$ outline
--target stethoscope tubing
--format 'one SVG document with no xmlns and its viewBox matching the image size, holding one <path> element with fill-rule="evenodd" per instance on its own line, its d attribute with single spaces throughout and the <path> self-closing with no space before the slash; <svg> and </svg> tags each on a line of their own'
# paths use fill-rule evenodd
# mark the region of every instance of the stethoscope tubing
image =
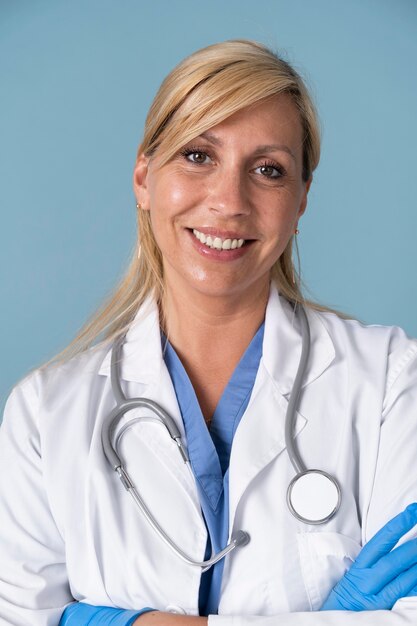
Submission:
<svg viewBox="0 0 417 626">
<path fill-rule="evenodd" d="M 112 468 L 118 475 L 123 485 L 149 524 L 167 546 L 171 548 L 177 555 L 181 559 L 188 564 L 200 567 L 203 572 L 222 559 L 230 552 L 237 547 L 245 545 L 250 541 L 249 535 L 245 531 L 239 530 L 231 539 L 227 546 L 209 559 L 201 561 L 194 560 L 181 549 L 167 534 L 152 514 L 143 500 L 126 470 L 118 453 L 118 441 L 127 428 L 142 420 L 149 420 L 149 417 L 139 417 L 129 421 L 122 429 L 118 435 L 116 445 L 112 446 L 117 425 L 126 412 L 138 408 L 148 408 L 157 416 L 157 422 L 166 427 L 172 439 L 176 444 L 184 461 L 192 473 L 187 451 L 181 440 L 181 434 L 175 422 L 169 414 L 155 402 L 146 398 L 137 398 L 127 399 L 121 388 L 119 370 L 120 354 L 124 336 L 117 341 L 113 347 L 111 358 L 111 379 L 112 389 L 116 399 L 116 405 L 103 422 L 101 434 L 102 444 L 105 455 Z"/>
<path fill-rule="evenodd" d="M 296 304 L 294 308 L 294 314 L 297 309 L 300 323 L 302 340 L 301 353 L 298 367 L 288 402 L 285 418 L 285 442 L 288 455 L 296 474 L 288 486 L 286 499 L 289 510 L 296 519 L 304 524 L 319 525 L 326 523 L 332 519 L 339 509 L 341 504 L 341 489 L 336 479 L 325 471 L 317 469 L 308 469 L 302 459 L 297 448 L 295 437 L 295 429 L 297 408 L 299 404 L 304 380 L 308 364 L 311 346 L 310 327 L 304 307 L 300 304 Z M 292 496 L 293 489 L 298 482 L 308 475 L 319 475 L 333 486 L 336 497 L 336 502 L 331 504 L 324 516 L 317 518 L 303 516 L 294 504 Z"/>
<path fill-rule="evenodd" d="M 295 306 L 300 321 L 302 341 L 301 354 L 291 393 L 288 402 L 285 419 L 285 442 L 288 455 L 291 462 L 297 474 L 304 473 L 307 469 L 301 458 L 296 446 L 294 432 L 296 417 L 296 410 L 299 403 L 303 381 L 307 366 L 310 352 L 310 329 L 306 314 L 303 306 L 297 304 Z"/>
<path fill-rule="evenodd" d="M 140 495 L 125 468 L 118 452 L 118 443 L 123 433 L 133 424 L 143 420 L 155 420 L 155 417 L 135 417 L 124 425 L 117 436 L 115 446 L 113 442 L 118 424 L 127 411 L 138 408 L 148 408 L 156 417 L 157 422 L 165 426 L 171 438 L 179 449 L 182 458 L 192 474 L 188 453 L 182 441 L 179 429 L 172 417 L 157 403 L 145 397 L 127 399 L 122 390 L 120 372 L 121 350 L 125 336 L 121 336 L 114 343 L 111 356 L 111 385 L 116 401 L 116 405 L 103 422 L 101 436 L 104 453 L 113 470 L 117 473 L 122 483 L 149 524 L 162 540 L 187 564 L 200 567 L 203 572 L 219 561 L 237 547 L 246 545 L 250 540 L 249 534 L 241 529 L 237 532 L 225 548 L 207 560 L 199 561 L 193 559 L 182 550 L 168 535 L 155 518 Z M 297 309 L 300 322 L 302 339 L 301 354 L 293 386 L 288 402 L 285 418 L 285 442 L 289 458 L 296 472 L 287 492 L 287 501 L 290 512 L 301 522 L 315 524 L 327 522 L 336 512 L 340 505 L 340 487 L 335 479 L 322 470 L 308 470 L 302 460 L 296 446 L 294 429 L 296 414 L 309 357 L 311 340 L 309 324 L 304 307 L 296 303 L 294 313 Z M 338 505 L 331 513 L 321 520 L 310 520 L 298 513 L 291 501 L 291 490 L 297 479 L 310 472 L 320 473 L 334 484 L 338 491 Z"/>
</svg>

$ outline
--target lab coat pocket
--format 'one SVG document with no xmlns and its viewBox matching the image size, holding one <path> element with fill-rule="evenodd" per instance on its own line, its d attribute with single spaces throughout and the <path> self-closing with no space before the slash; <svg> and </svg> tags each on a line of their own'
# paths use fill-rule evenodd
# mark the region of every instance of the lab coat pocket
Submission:
<svg viewBox="0 0 417 626">
<path fill-rule="evenodd" d="M 311 611 L 319 610 L 334 586 L 343 576 L 355 560 L 361 549 L 361 545 L 351 538 L 336 532 L 304 532 L 297 535 L 302 574 L 305 587 L 311 606 Z"/>
</svg>

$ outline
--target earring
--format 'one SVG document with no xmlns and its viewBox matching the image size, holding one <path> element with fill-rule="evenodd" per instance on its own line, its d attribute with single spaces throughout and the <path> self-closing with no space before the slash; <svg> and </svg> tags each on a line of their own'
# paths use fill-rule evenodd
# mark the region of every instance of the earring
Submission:
<svg viewBox="0 0 417 626">
<path fill-rule="evenodd" d="M 300 279 L 300 258 L 298 245 L 297 236 L 300 232 L 298 228 L 296 228 L 294 233 L 295 235 L 294 241 L 295 245 L 297 261 L 298 265 L 298 279 Z M 294 263 L 292 263 L 292 281 L 295 286 L 296 284 L 296 280 L 294 268 Z"/>
<path fill-rule="evenodd" d="M 140 203 L 136 203 L 136 206 L 137 210 L 141 210 L 142 208 L 142 207 Z M 137 259 L 141 258 L 140 257 L 140 247 L 139 245 L 137 252 Z"/>
</svg>

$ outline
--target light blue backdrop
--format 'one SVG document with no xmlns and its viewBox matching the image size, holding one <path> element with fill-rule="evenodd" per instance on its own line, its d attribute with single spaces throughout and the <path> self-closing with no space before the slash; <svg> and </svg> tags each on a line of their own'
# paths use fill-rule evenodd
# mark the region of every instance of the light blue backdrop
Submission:
<svg viewBox="0 0 417 626">
<path fill-rule="evenodd" d="M 417 2 L 413 0 L 274 0 L 262 3 L 251 0 L 169 1 L 111 0 L 0 0 L 0 94 L 1 317 L 0 408 L 12 385 L 30 369 L 63 348 L 121 276 L 134 242 L 135 204 L 131 188 L 131 173 L 146 111 L 164 75 L 185 56 L 204 45 L 231 38 L 253 38 L 278 49 L 306 76 L 316 98 L 323 125 L 323 155 L 310 196 L 309 209 L 301 223 L 300 248 L 304 277 L 316 298 L 356 315 L 368 323 L 398 324 L 417 337 L 417 207 L 415 203 L 417 127 Z"/>
</svg>

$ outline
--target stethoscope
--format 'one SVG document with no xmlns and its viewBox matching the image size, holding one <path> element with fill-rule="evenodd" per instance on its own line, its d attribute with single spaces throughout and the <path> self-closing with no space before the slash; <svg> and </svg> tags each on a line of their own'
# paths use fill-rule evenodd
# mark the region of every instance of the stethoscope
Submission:
<svg viewBox="0 0 417 626">
<path fill-rule="evenodd" d="M 165 426 L 171 438 L 177 447 L 183 461 L 192 472 L 188 453 L 182 441 L 180 431 L 171 416 L 154 401 L 146 398 L 126 398 L 121 388 L 119 367 L 121 350 L 124 339 L 122 335 L 113 345 L 111 357 L 111 385 L 117 404 L 103 422 L 101 436 L 104 453 L 113 470 L 116 471 L 122 483 L 150 525 L 158 535 L 182 560 L 191 565 L 200 567 L 204 572 L 237 547 L 242 547 L 249 543 L 250 537 L 247 532 L 240 530 L 233 534 L 230 541 L 224 549 L 204 561 L 196 561 L 188 555 L 170 538 L 151 513 L 124 467 L 118 451 L 119 442 L 125 431 L 139 421 L 155 420 Z M 341 502 L 341 489 L 335 478 L 322 470 L 316 469 L 307 469 L 300 456 L 294 440 L 294 430 L 296 411 L 299 401 L 304 375 L 307 367 L 310 349 L 310 328 L 304 308 L 300 304 L 296 305 L 301 327 L 302 341 L 301 356 L 293 386 L 288 402 L 285 419 L 285 441 L 288 454 L 296 473 L 287 490 L 287 503 L 290 511 L 298 521 L 308 524 L 318 525 L 328 522 L 339 510 Z M 113 445 L 117 425 L 126 412 L 137 408 L 145 408 L 151 410 L 152 416 L 137 417 L 128 421 L 119 431 Z"/>
</svg>

